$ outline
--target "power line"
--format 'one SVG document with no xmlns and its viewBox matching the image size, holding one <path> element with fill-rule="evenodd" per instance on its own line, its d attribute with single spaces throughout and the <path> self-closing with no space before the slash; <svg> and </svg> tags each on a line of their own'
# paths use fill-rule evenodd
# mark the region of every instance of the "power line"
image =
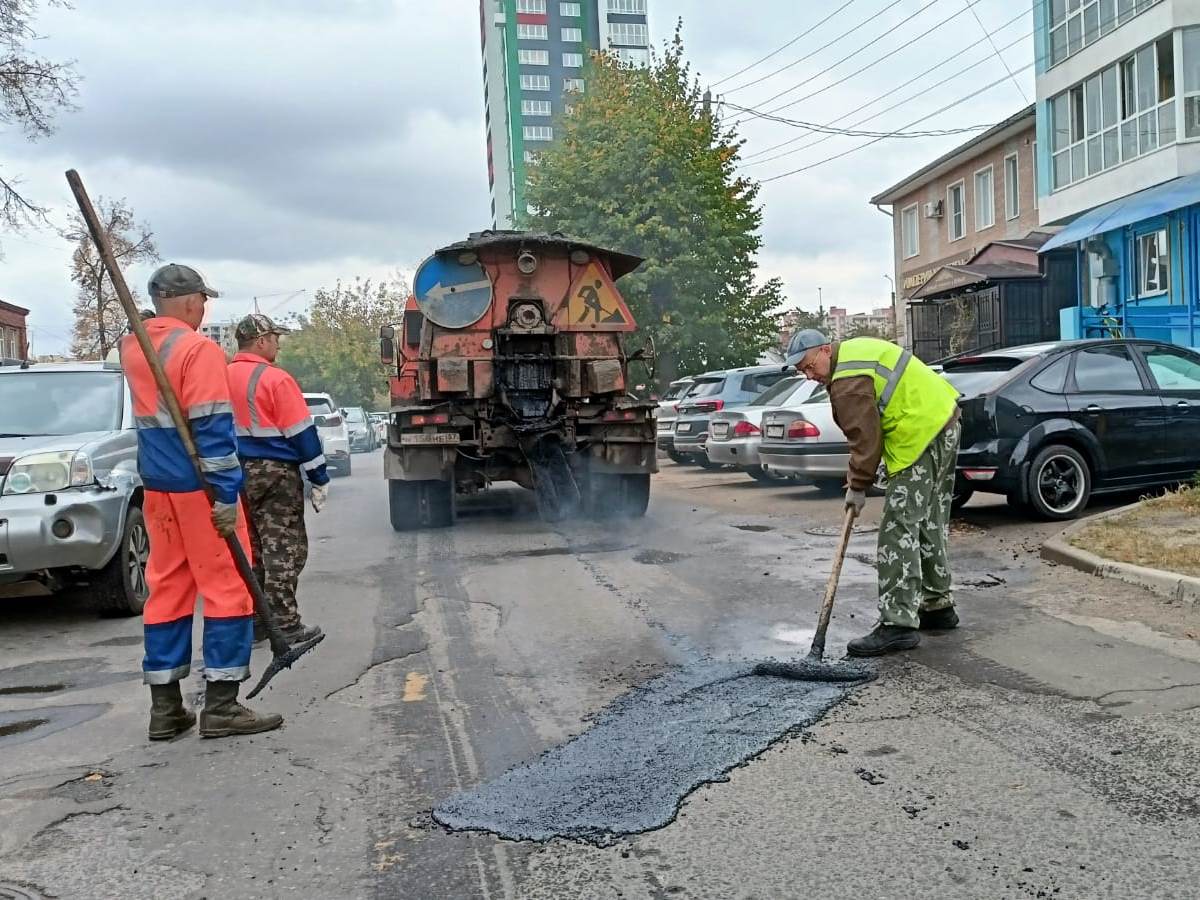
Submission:
<svg viewBox="0 0 1200 900">
<path fill-rule="evenodd" d="M 855 127 L 877 119 L 891 112 L 927 95 L 932 90 L 958 79 L 966 73 L 990 61 L 990 57 L 972 64 L 931 85 L 925 87 L 884 109 L 855 121 L 849 127 Z M 760 165 L 790 156 L 830 139 L 828 135 L 784 152 L 766 158 L 745 162 L 746 166 Z M 927 74 L 923 73 L 915 78 L 882 96 L 859 108 L 826 124 L 831 125 L 875 103 Z M 1002 49 L 1009 49 L 1031 36 L 1031 31 L 1020 36 Z M 770 149 L 775 149 L 802 140 L 804 135 L 784 142 Z"/>
<path fill-rule="evenodd" d="M 798 59 L 755 80 L 739 86 L 732 88 L 725 92 L 726 95 L 740 91 L 764 81 L 803 62 L 859 30 L 878 18 L 891 9 L 899 5 L 905 0 L 893 0 L 881 10 L 875 13 L 857 25 L 813 51 Z"/>
<path fill-rule="evenodd" d="M 760 183 L 768 183 L 803 172 L 842 158 L 888 138 L 888 134 L 842 152 L 802 167 L 764 179 Z M 905 124 L 901 129 L 907 128 L 954 108 L 1007 81 L 1012 76 L 1007 75 L 933 112 Z M 1013 73 L 1025 71 L 1033 67 L 1036 63 L 1030 62 Z"/>
<path fill-rule="evenodd" d="M 821 26 L 840 13 L 857 0 L 848 0 L 842 6 L 777 49 L 740 70 L 713 83 L 710 87 L 716 87 L 752 69 L 786 49 Z"/>
<path fill-rule="evenodd" d="M 787 109 L 844 83 L 876 65 L 909 48 L 912 42 L 926 37 L 964 13 L 967 9 L 963 9 L 944 19 L 924 32 L 844 77 L 787 104 L 770 111 L 772 113 Z M 855 54 L 850 54 L 827 68 L 758 104 L 759 107 L 767 104 L 826 74 Z M 983 0 L 966 0 L 969 8 L 973 9 L 974 4 Z M 860 52 L 870 45 L 869 43 L 855 52 Z M 874 43 L 886 36 L 886 34 L 875 39 Z M 731 124 L 746 120 L 742 118 Z M 906 23 L 901 21 L 896 27 Z M 920 11 L 913 15 L 920 15 Z"/>
<path fill-rule="evenodd" d="M 906 132 L 860 131 L 849 129 L 832 128 L 825 125 L 761 113 L 729 103 L 732 108 L 752 112 L 759 117 L 809 131 L 841 136 L 915 138 L 952 135 L 984 130 L 991 127 L 995 123 L 989 123 L 945 129 Z"/>
<path fill-rule="evenodd" d="M 981 29 L 987 37 L 997 57 L 1005 68 L 1025 103 L 1028 104 L 1030 101 L 1023 88 L 1017 80 L 1014 74 L 989 33 L 986 28 L 973 4 L 968 0 L 967 5 Z"/>
</svg>

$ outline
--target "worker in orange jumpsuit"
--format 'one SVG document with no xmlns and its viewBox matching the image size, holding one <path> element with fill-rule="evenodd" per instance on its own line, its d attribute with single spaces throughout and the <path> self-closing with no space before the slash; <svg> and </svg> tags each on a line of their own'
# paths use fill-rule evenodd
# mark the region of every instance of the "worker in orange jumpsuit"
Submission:
<svg viewBox="0 0 1200 900">
<path fill-rule="evenodd" d="M 206 697 L 199 724 L 202 738 L 255 733 L 278 728 L 283 718 L 275 714 L 257 714 L 237 702 L 239 683 L 249 677 L 253 622 L 253 601 L 236 568 L 225 539 L 235 535 L 245 549 L 250 546 L 238 499 L 242 480 L 223 351 L 216 343 L 198 334 L 207 298 L 219 296 L 192 267 L 171 263 L 158 269 L 149 280 L 149 291 L 157 315 L 144 323 L 195 440 L 204 476 L 215 497 L 209 501 L 175 427 L 142 350 L 133 335 L 121 339 L 120 356 L 132 396 L 138 443 L 138 468 L 145 488 L 144 511 L 150 534 L 150 556 L 146 573 L 150 592 L 144 611 L 144 680 L 151 692 L 150 740 L 167 740 L 193 727 L 197 717 L 184 706 L 179 683 L 191 670 L 193 617 L 198 594 L 203 598 L 203 648 Z"/>
</svg>

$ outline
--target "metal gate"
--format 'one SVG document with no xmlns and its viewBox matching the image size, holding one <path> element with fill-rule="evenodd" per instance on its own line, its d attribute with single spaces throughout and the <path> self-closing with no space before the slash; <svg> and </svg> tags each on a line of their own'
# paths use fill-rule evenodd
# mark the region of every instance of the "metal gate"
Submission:
<svg viewBox="0 0 1200 900">
<path fill-rule="evenodd" d="M 1004 346 L 1003 312 L 999 286 L 992 286 L 982 291 L 959 295 L 953 298 L 913 303 L 909 305 L 907 313 L 908 325 L 914 355 L 926 362 L 932 362 L 962 353 L 986 351 Z"/>
</svg>

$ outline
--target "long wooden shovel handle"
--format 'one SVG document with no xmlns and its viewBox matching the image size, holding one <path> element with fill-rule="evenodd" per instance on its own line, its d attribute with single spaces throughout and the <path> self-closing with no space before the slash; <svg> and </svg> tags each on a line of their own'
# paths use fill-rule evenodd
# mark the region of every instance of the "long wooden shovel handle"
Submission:
<svg viewBox="0 0 1200 900">
<path fill-rule="evenodd" d="M 857 514 L 853 507 L 847 506 L 843 523 L 821 609 L 809 656 L 810 658 L 820 660 L 823 656 L 827 632 L 843 565 L 853 527 Z"/>
</svg>

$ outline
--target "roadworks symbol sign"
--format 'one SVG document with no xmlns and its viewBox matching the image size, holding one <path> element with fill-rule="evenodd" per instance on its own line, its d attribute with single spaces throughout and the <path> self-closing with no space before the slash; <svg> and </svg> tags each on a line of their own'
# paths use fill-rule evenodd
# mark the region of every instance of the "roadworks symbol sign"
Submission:
<svg viewBox="0 0 1200 900">
<path fill-rule="evenodd" d="M 576 279 L 570 290 L 566 327 L 570 329 L 586 329 L 626 328 L 632 326 L 632 317 L 610 280 L 597 263 L 591 261 Z"/>
</svg>

